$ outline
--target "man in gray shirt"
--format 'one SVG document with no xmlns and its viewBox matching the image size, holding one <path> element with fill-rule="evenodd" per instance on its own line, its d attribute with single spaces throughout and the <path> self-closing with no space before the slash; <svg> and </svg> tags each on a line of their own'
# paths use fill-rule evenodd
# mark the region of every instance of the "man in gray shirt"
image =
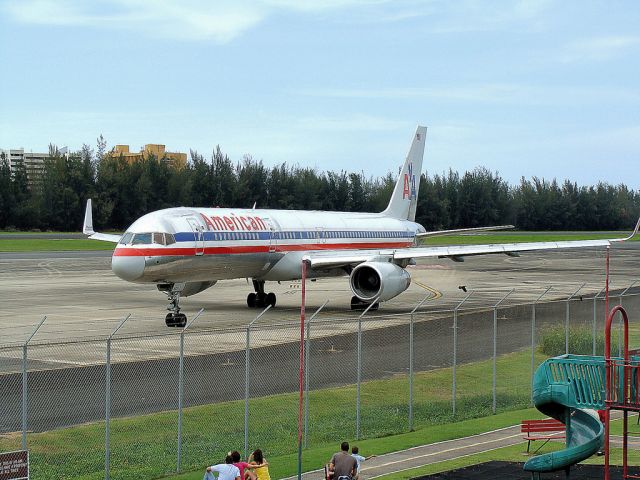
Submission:
<svg viewBox="0 0 640 480">
<path fill-rule="evenodd" d="M 341 447 L 341 451 L 333 455 L 330 461 L 329 467 L 329 471 L 333 473 L 332 480 L 347 479 L 351 479 L 356 475 L 357 469 L 357 460 L 349 454 L 349 442 L 342 442 Z"/>
</svg>

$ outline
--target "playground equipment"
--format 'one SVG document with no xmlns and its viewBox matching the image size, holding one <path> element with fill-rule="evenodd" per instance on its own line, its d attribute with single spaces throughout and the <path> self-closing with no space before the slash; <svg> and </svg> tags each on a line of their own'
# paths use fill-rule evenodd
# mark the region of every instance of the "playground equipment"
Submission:
<svg viewBox="0 0 640 480">
<path fill-rule="evenodd" d="M 540 365 L 534 376 L 533 399 L 535 406 L 543 413 L 564 423 L 566 427 L 566 449 L 533 457 L 525 463 L 524 470 L 532 472 L 532 475 L 564 469 L 568 479 L 570 467 L 598 452 L 605 445 L 605 480 L 609 480 L 609 423 L 611 410 L 622 410 L 624 418 L 623 437 L 623 479 L 640 477 L 628 474 L 627 459 L 628 411 L 640 411 L 640 359 L 636 357 L 630 358 L 628 346 L 628 317 L 622 306 L 615 306 L 607 316 L 605 332 L 605 356 L 564 355 L 549 359 Z M 624 358 L 611 358 L 611 325 L 616 312 L 621 312 L 624 322 Z M 595 410 L 605 410 L 605 425 L 601 423 Z"/>
<path fill-rule="evenodd" d="M 536 407 L 543 413 L 565 424 L 566 428 L 565 438 L 566 448 L 562 450 L 548 453 L 531 458 L 524 464 L 524 470 L 534 473 L 549 472 L 564 469 L 568 476 L 570 467 L 596 453 L 602 448 L 605 434 L 603 425 L 592 410 L 605 408 L 605 357 L 570 355 L 563 355 L 546 360 L 537 370 L 534 377 L 533 401 Z"/>
<path fill-rule="evenodd" d="M 640 394 L 639 390 L 640 380 L 640 358 L 636 356 L 630 357 L 628 338 L 628 315 L 622 306 L 617 306 L 612 309 L 607 317 L 605 328 L 605 358 L 606 376 L 605 443 L 605 480 L 610 480 L 610 444 L 609 439 L 611 410 L 621 410 L 623 414 L 623 479 L 631 478 L 640 479 L 640 475 L 629 475 L 628 470 L 628 412 L 640 412 Z M 611 328 L 614 316 L 618 311 L 621 315 L 624 322 L 624 354 L 622 358 L 611 358 Z"/>
</svg>

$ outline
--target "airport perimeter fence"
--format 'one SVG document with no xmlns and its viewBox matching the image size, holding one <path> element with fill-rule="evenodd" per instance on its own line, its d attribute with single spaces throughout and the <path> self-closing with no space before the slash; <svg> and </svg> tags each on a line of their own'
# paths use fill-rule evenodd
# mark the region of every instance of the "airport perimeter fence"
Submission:
<svg viewBox="0 0 640 480">
<path fill-rule="evenodd" d="M 261 447 L 269 457 L 297 452 L 300 324 L 291 321 L 265 324 L 256 320 L 247 326 L 197 330 L 192 326 L 166 334 L 145 337 L 125 335 L 116 328 L 108 338 L 59 343 L 39 342 L 37 332 L 22 345 L 0 348 L 1 409 L 0 414 L 0 452 L 29 448 L 33 478 L 124 479 L 152 478 L 176 472 L 198 469 L 222 461 L 226 452 L 236 449 L 245 455 Z M 356 440 L 400 433 L 423 427 L 531 406 L 531 378 L 537 365 L 550 356 L 565 353 L 603 354 L 604 292 L 585 292 L 577 287 L 562 299 L 542 290 L 533 294 L 528 302 L 515 301 L 518 291 L 511 290 L 462 296 L 454 309 L 441 310 L 428 299 L 410 312 L 385 316 L 374 312 L 337 319 L 308 309 L 305 333 L 304 422 L 304 447 L 334 445 L 345 439 Z M 610 307 L 621 302 L 631 315 L 631 347 L 640 345 L 640 295 L 629 287 L 610 296 Z"/>
</svg>

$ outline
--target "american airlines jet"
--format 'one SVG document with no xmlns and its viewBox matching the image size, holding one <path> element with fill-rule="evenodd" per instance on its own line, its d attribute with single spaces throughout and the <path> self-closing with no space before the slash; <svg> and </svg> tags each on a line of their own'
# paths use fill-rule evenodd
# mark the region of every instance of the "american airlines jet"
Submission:
<svg viewBox="0 0 640 480">
<path fill-rule="evenodd" d="M 464 256 L 499 253 L 517 257 L 519 252 L 565 248 L 607 246 L 613 241 L 623 241 L 636 234 L 640 225 L 639 221 L 630 237 L 607 240 L 597 240 L 453 246 L 419 246 L 419 238 L 460 232 L 505 228 L 509 226 L 429 232 L 415 221 L 416 208 L 427 128 L 419 126 L 414 134 L 409 152 L 400 173 L 387 208 L 381 213 L 366 213 L 228 208 L 171 208 L 148 213 L 134 222 L 122 236 L 98 233 L 93 231 L 91 199 L 87 203 L 83 232 L 93 239 L 116 242 L 112 260 L 112 270 L 118 277 L 131 282 L 156 284 L 158 289 L 167 294 L 169 301 L 166 326 L 185 326 L 187 317 L 180 312 L 179 299 L 201 292 L 221 280 L 251 277 L 254 291 L 247 295 L 247 306 L 261 308 L 276 304 L 276 295 L 265 291 L 265 282 L 301 279 L 302 261 L 309 262 L 308 277 L 348 276 L 352 293 L 351 308 L 356 309 L 394 298 L 409 287 L 411 278 L 405 267 L 420 258 L 448 258 L 461 262 Z"/>
</svg>

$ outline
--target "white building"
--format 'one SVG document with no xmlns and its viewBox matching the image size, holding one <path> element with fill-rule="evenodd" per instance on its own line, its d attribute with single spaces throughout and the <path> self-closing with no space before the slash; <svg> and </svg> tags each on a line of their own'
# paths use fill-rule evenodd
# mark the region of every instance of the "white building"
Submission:
<svg viewBox="0 0 640 480">
<path fill-rule="evenodd" d="M 19 149 L 0 149 L 0 154 L 4 154 L 8 161 L 10 170 L 13 174 L 15 170 L 20 164 L 24 164 L 27 174 L 29 184 L 31 184 L 42 175 L 44 168 L 44 160 L 50 157 L 49 153 L 43 153 L 25 152 L 24 148 Z"/>
</svg>

